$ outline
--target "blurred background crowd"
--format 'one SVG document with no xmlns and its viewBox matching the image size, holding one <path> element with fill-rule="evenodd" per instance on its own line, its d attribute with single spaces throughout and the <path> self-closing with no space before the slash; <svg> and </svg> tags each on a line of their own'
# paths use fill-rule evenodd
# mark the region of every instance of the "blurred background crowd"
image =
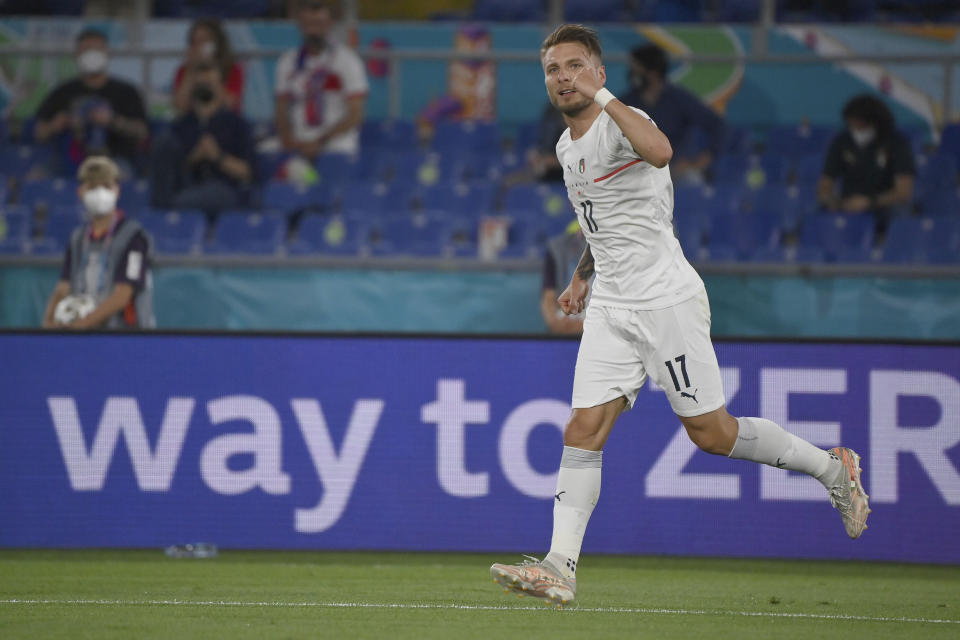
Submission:
<svg viewBox="0 0 960 640">
<path fill-rule="evenodd" d="M 374 258 L 525 268 L 542 272 L 542 315 L 547 328 L 576 333 L 578 325 L 560 321 L 549 301 L 581 247 L 552 146 L 565 126 L 543 94 L 537 54 L 541 37 L 558 21 L 578 21 L 597 26 L 604 39 L 609 88 L 626 102 L 647 110 L 674 145 L 675 227 L 685 252 L 695 263 L 725 265 L 842 265 L 915 267 L 960 265 L 960 124 L 956 123 L 960 82 L 960 9 L 952 2 L 640 0 L 441 0 L 399 3 L 352 0 L 161 0 L 130 2 L 64 0 L 0 1 L 3 116 L 0 132 L 0 254 L 12 260 L 63 256 L 85 211 L 77 170 L 89 156 L 107 155 L 118 165 L 116 213 L 144 228 L 151 259 L 221 257 L 367 264 Z"/>
</svg>

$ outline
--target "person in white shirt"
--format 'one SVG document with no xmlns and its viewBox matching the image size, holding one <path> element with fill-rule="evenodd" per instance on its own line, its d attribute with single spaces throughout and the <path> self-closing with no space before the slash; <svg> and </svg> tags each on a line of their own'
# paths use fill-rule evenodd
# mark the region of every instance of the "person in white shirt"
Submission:
<svg viewBox="0 0 960 640">
<path fill-rule="evenodd" d="M 561 25 L 544 42 L 540 52 L 547 94 L 568 125 L 556 146 L 570 200 L 588 243 L 567 289 L 558 297 L 561 308 L 568 314 L 587 311 L 574 377 L 572 413 L 566 427 L 554 505 L 553 534 L 549 553 L 543 561 L 531 559 L 517 565 L 493 564 L 490 575 L 506 590 L 543 599 L 560 607 L 576 598 L 576 570 L 586 525 L 599 497 L 602 450 L 619 415 L 631 407 L 648 376 L 662 389 L 694 444 L 709 453 L 744 459 L 815 476 L 826 488 L 832 504 L 840 511 L 848 536 L 856 539 L 866 527 L 868 498 L 860 481 L 859 455 L 845 447 L 821 450 L 764 418 L 731 416 L 726 409 L 718 363 L 710 337 L 710 310 L 703 282 L 684 256 L 673 230 L 673 188 L 668 165 L 673 152 L 669 141 L 644 112 L 621 103 L 603 86 L 606 80 L 597 33 L 580 25 Z M 593 281 L 590 305 L 585 304 Z"/>
<path fill-rule="evenodd" d="M 311 159 L 322 153 L 357 154 L 359 147 L 359 129 L 364 117 L 365 105 L 369 87 L 363 63 L 352 49 L 331 39 L 330 34 L 333 24 L 332 10 L 328 2 L 321 0 L 299 0 L 296 18 L 303 37 L 302 47 L 286 52 L 278 61 L 276 70 L 275 107 L 276 128 L 283 148 Z"/>
</svg>

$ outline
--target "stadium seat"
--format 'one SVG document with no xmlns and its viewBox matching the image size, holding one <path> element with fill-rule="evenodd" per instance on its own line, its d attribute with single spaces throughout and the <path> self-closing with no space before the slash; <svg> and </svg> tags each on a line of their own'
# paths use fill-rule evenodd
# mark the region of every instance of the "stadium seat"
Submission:
<svg viewBox="0 0 960 640">
<path fill-rule="evenodd" d="M 120 185 L 120 193 L 118 201 L 118 208 L 128 214 L 148 208 L 150 203 L 150 186 L 148 181 L 144 180 L 126 181 Z"/>
<path fill-rule="evenodd" d="M 399 182 L 388 185 L 383 183 L 351 182 L 345 185 L 340 193 L 340 199 L 339 208 L 345 212 L 351 212 L 369 217 L 395 216 L 409 213 L 414 190 L 413 186 L 405 183 Z"/>
<path fill-rule="evenodd" d="M 449 216 L 467 216 L 475 218 L 481 215 L 490 215 L 494 209 L 495 186 L 487 182 L 470 183 L 445 184 L 432 188 L 419 190 L 414 197 L 415 201 L 419 203 L 420 208 L 440 211 Z"/>
<path fill-rule="evenodd" d="M 475 0 L 472 17 L 476 20 L 487 21 L 536 22 L 540 22 L 545 18 L 544 3 L 540 0 Z"/>
<path fill-rule="evenodd" d="M 206 218 L 200 210 L 170 210 L 148 209 L 138 219 L 153 240 L 154 251 L 163 254 L 189 254 L 198 252 L 201 248 L 205 232 Z"/>
<path fill-rule="evenodd" d="M 673 220 L 675 234 L 679 241 L 686 257 L 690 260 L 700 260 L 703 256 L 705 229 L 705 216 L 703 207 L 685 207 L 681 208 L 675 206 Z"/>
<path fill-rule="evenodd" d="M 711 222 L 708 247 L 710 259 L 714 260 L 721 255 L 728 261 L 741 261 L 753 259 L 756 254 L 775 248 L 780 244 L 781 232 L 779 222 L 776 217 L 738 212 L 716 217 Z"/>
<path fill-rule="evenodd" d="M 226 211 L 221 213 L 214 230 L 212 241 L 206 249 L 209 253 L 232 254 L 253 254 L 268 255 L 277 253 L 281 250 L 286 228 L 286 220 L 280 212 L 252 213 L 245 211 Z"/>
<path fill-rule="evenodd" d="M 50 147 L 38 145 L 13 145 L 5 144 L 0 146 L 0 174 L 21 179 L 38 170 L 42 170 L 50 160 L 51 154 Z"/>
<path fill-rule="evenodd" d="M 941 154 L 949 156 L 953 158 L 955 165 L 960 165 L 960 123 L 953 123 L 946 126 L 941 133 L 941 138 L 938 150 Z"/>
<path fill-rule="evenodd" d="M 793 232 L 798 228 L 805 209 L 812 209 L 816 204 L 815 199 L 811 200 L 809 194 L 803 194 L 797 187 L 786 187 L 782 185 L 769 185 L 760 189 L 746 192 L 741 202 L 742 210 L 762 217 L 775 219 L 782 230 L 786 232 Z"/>
<path fill-rule="evenodd" d="M 79 205 L 52 206 L 38 221 L 41 234 L 30 241 L 31 253 L 42 255 L 52 255 L 61 254 L 66 248 L 72 231 L 84 222 L 84 214 Z"/>
<path fill-rule="evenodd" d="M 925 218 L 899 217 L 891 221 L 882 250 L 882 258 L 884 262 L 894 263 L 937 264 L 953 264 L 960 263 L 960 218 Z"/>
<path fill-rule="evenodd" d="M 767 133 L 765 145 L 767 152 L 775 152 L 792 157 L 807 155 L 817 156 L 822 160 L 833 137 L 838 133 L 838 129 L 831 127 L 807 125 L 784 125 L 771 128 Z"/>
<path fill-rule="evenodd" d="M 366 245 L 368 223 L 357 217 L 348 215 L 330 215 L 309 214 L 301 220 L 296 238 L 289 245 L 289 252 L 296 255 L 313 254 L 340 255 L 344 256 L 355 255 Z"/>
<path fill-rule="evenodd" d="M 441 122 L 437 124 L 431 144 L 432 149 L 444 155 L 451 151 L 468 150 L 473 153 L 491 154 L 499 151 L 499 132 L 496 123 L 471 120 Z"/>
<path fill-rule="evenodd" d="M 572 213 L 565 187 L 561 184 L 522 184 L 510 188 L 505 195 L 503 205 L 504 212 L 512 216 L 514 212 L 531 212 L 539 216 L 555 218 L 562 218 L 565 222 L 569 222 Z"/>
<path fill-rule="evenodd" d="M 360 145 L 362 149 L 370 149 L 399 151 L 411 149 L 415 149 L 418 145 L 416 126 L 413 122 L 401 120 L 382 120 L 378 121 L 365 121 L 361 129 Z"/>
<path fill-rule="evenodd" d="M 788 160 L 787 179 L 789 183 L 800 185 L 815 185 L 822 174 L 825 160 L 825 156 L 818 153 L 807 153 L 802 155 L 793 156 Z"/>
<path fill-rule="evenodd" d="M 565 20 L 569 22 L 585 23 L 592 22 L 616 22 L 622 20 L 626 3 L 621 0 L 565 0 Z"/>
<path fill-rule="evenodd" d="M 955 186 L 949 186 L 933 190 L 927 190 L 919 195 L 917 201 L 917 205 L 920 213 L 925 216 L 949 216 L 960 217 L 960 190 Z"/>
<path fill-rule="evenodd" d="M 536 216 L 532 214 L 511 218 L 507 236 L 507 247 L 500 253 L 501 257 L 518 258 L 531 258 L 541 256 L 545 250 L 545 245 L 548 238 L 544 226 L 536 221 Z"/>
<path fill-rule="evenodd" d="M 806 219 L 803 224 L 800 237 L 800 247 L 821 249 L 828 261 L 836 261 L 849 256 L 855 252 L 865 252 L 872 248 L 874 237 L 874 221 L 872 215 L 866 214 L 823 213 Z"/>
<path fill-rule="evenodd" d="M 373 177 L 377 180 L 393 184 L 399 182 L 411 188 L 416 187 L 429 187 L 439 184 L 444 181 L 453 179 L 451 168 L 443 163 L 440 155 L 434 152 L 413 150 L 409 150 L 388 154 L 382 154 L 375 162 L 375 173 Z"/>
<path fill-rule="evenodd" d="M 441 257 L 449 245 L 449 227 L 444 221 L 427 214 L 415 214 L 377 221 L 372 225 L 376 230 L 372 237 L 377 240 L 370 244 L 373 255 L 385 255 L 427 257 Z"/>
<path fill-rule="evenodd" d="M 325 209 L 329 207 L 332 198 L 331 189 L 328 185 L 317 185 L 303 189 L 299 188 L 295 185 L 284 181 L 271 180 L 265 185 L 262 195 L 262 204 L 265 209 L 280 211 L 286 214 L 307 210 Z"/>
<path fill-rule="evenodd" d="M 69 179 L 56 178 L 54 179 L 43 179 L 24 182 L 21 186 L 18 198 L 18 203 L 32 208 L 41 207 L 51 208 L 55 207 L 75 205 L 79 204 L 79 199 L 77 193 L 77 184 L 75 180 Z"/>
<path fill-rule="evenodd" d="M 0 206 L 0 254 L 18 254 L 24 251 L 24 241 L 29 237 L 31 220 L 30 212 L 26 208 L 17 206 Z"/>
</svg>

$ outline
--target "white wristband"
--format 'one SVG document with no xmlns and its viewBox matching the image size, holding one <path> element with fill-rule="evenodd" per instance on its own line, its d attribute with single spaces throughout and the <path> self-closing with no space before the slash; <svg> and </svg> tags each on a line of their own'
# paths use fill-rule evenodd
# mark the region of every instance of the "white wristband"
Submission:
<svg viewBox="0 0 960 640">
<path fill-rule="evenodd" d="M 604 87 L 597 91 L 593 100 L 604 109 L 611 100 L 615 99 L 615 97 L 608 89 Z"/>
</svg>

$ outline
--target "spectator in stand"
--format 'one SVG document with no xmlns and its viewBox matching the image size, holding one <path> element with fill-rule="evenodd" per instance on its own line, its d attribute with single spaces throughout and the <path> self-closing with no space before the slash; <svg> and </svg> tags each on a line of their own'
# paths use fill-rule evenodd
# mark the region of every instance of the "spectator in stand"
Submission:
<svg viewBox="0 0 960 640">
<path fill-rule="evenodd" d="M 908 139 L 896 129 L 894 117 L 882 100 L 869 94 L 862 94 L 849 100 L 842 111 L 846 128 L 833 139 L 828 151 L 823 171 L 818 184 L 818 198 L 822 207 L 829 210 L 857 213 L 872 212 L 876 219 L 879 231 L 884 232 L 889 219 L 895 215 L 909 213 L 912 200 L 916 170 L 912 147 Z M 840 184 L 839 195 L 836 188 L 838 180 Z"/>
<path fill-rule="evenodd" d="M 644 110 L 667 137 L 674 151 L 673 159 L 670 164 L 671 174 L 675 182 L 701 184 L 709 175 L 713 163 L 722 151 L 726 125 L 718 114 L 702 102 L 700 98 L 685 89 L 672 84 L 667 78 L 668 58 L 664 50 L 652 43 L 634 48 L 631 52 L 629 78 L 630 87 L 623 99 L 624 103 Z"/>
<path fill-rule="evenodd" d="M 537 181 L 546 182 L 563 182 L 563 171 L 556 154 L 556 144 L 567 127 L 560 112 L 548 102 L 538 122 L 537 138 L 536 144 L 527 151 L 525 166 L 512 172 L 504 177 L 502 187 L 508 188 L 518 184 Z"/>
<path fill-rule="evenodd" d="M 363 120 L 368 84 L 363 63 L 355 52 L 345 45 L 331 40 L 330 33 L 333 26 L 331 3 L 320 0 L 299 0 L 296 18 L 303 37 L 302 47 L 283 54 L 277 65 L 275 98 L 276 128 L 283 148 L 312 160 L 321 153 L 357 154 L 359 147 L 359 130 Z"/>
<path fill-rule="evenodd" d="M 104 156 L 91 156 L 82 163 L 78 171 L 78 192 L 88 215 L 88 221 L 73 231 L 64 258 L 59 280 L 48 301 L 43 320 L 44 327 L 56 327 L 55 311 L 60 301 L 70 296 L 90 296 L 93 300 L 91 312 L 72 321 L 67 327 L 77 329 L 110 328 L 155 328 L 150 270 L 150 244 L 148 236 L 137 221 L 125 217 L 116 207 L 119 191 L 119 169 L 113 161 Z"/>
<path fill-rule="evenodd" d="M 220 66 L 210 61 L 197 63 L 190 71 L 193 81 L 190 110 L 173 122 L 170 131 L 157 142 L 151 172 L 153 205 L 162 208 L 197 208 L 213 214 L 225 209 L 247 206 L 249 187 L 253 179 L 254 147 L 250 125 L 227 105 Z"/>
<path fill-rule="evenodd" d="M 189 29 L 187 41 L 188 47 L 186 59 L 178 68 L 174 80 L 174 105 L 177 113 L 181 115 L 190 110 L 195 79 L 190 71 L 202 62 L 213 62 L 219 66 L 224 82 L 225 90 L 224 99 L 227 106 L 238 113 L 242 112 L 244 81 L 243 67 L 235 60 L 228 37 L 220 22 L 214 19 L 202 19 L 194 22 Z"/>
<path fill-rule="evenodd" d="M 582 333 L 585 310 L 579 314 L 567 315 L 561 308 L 558 301 L 561 286 L 565 287 L 572 277 L 575 269 L 583 254 L 586 242 L 578 221 L 574 220 L 563 233 L 551 238 L 548 242 L 543 268 L 541 292 L 541 314 L 550 332 L 556 334 L 578 335 Z"/>
<path fill-rule="evenodd" d="M 88 155 L 107 154 L 114 158 L 124 174 L 130 174 L 135 166 L 139 150 L 148 137 L 148 130 L 145 106 L 137 89 L 127 82 L 111 77 L 108 73 L 109 55 L 107 38 L 101 31 L 86 28 L 75 39 L 76 64 L 80 74 L 56 87 L 42 102 L 36 114 L 35 136 L 39 142 L 60 141 L 64 150 L 59 167 L 54 167 L 57 173 L 71 173 Z"/>
</svg>

